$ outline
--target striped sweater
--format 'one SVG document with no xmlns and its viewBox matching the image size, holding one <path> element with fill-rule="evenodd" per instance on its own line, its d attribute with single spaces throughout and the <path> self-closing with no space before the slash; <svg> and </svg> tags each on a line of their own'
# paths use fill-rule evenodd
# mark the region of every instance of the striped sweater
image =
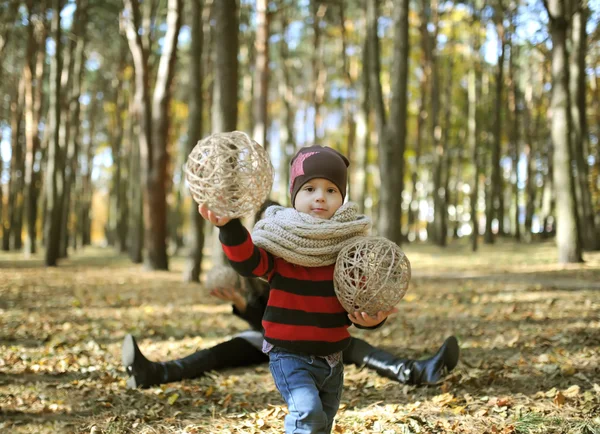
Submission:
<svg viewBox="0 0 600 434">
<path fill-rule="evenodd" d="M 350 335 L 347 329 L 352 323 L 336 297 L 333 284 L 333 275 L 335 264 L 321 267 L 304 267 L 290 263 L 254 245 L 250 235 L 237 218 L 220 228 L 220 239 L 224 251 L 232 266 L 240 275 L 248 277 L 266 277 L 270 286 L 269 298 L 262 322 L 265 340 L 273 345 L 290 351 L 318 356 L 327 356 L 343 350 L 347 347 L 350 341 Z"/>
</svg>

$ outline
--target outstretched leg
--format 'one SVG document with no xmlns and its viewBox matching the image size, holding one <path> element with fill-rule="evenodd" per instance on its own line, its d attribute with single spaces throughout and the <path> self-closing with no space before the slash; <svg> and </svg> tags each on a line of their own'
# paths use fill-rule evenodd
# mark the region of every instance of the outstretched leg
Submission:
<svg viewBox="0 0 600 434">
<path fill-rule="evenodd" d="M 439 383 L 448 372 L 452 371 L 458 362 L 459 354 L 458 342 L 454 336 L 449 336 L 433 357 L 421 360 L 402 359 L 388 352 L 379 349 L 358 338 L 352 338 L 350 346 L 345 350 L 343 355 L 345 363 L 352 363 L 358 366 L 365 366 L 374 370 L 381 375 L 404 384 L 418 385 Z"/>
<path fill-rule="evenodd" d="M 237 337 L 210 348 L 201 350 L 181 359 L 164 362 L 151 362 L 141 352 L 133 336 L 128 334 L 124 339 L 122 349 L 122 362 L 129 376 L 127 383 L 127 388 L 145 388 L 161 384 L 199 377 L 208 371 L 259 364 L 268 362 L 268 356 L 264 354 L 244 338 Z"/>
</svg>

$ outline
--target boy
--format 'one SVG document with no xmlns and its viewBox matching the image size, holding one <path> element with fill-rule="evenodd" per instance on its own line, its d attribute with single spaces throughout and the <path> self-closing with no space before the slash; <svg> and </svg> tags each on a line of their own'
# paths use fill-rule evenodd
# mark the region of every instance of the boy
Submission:
<svg viewBox="0 0 600 434">
<path fill-rule="evenodd" d="M 202 205 L 198 210 L 204 218 L 220 228 L 220 240 L 226 255 L 234 269 L 244 277 L 266 277 L 270 285 L 268 304 L 263 317 L 264 339 L 263 351 L 269 355 L 271 372 L 277 387 L 288 405 L 289 413 L 285 419 L 285 433 L 330 433 L 340 403 L 343 381 L 342 351 L 350 344 L 350 335 L 346 329 L 353 323 L 359 328 L 377 328 L 397 309 L 378 313 L 375 319 L 364 312 L 346 313 L 337 299 L 333 286 L 333 273 L 337 256 L 344 242 L 356 236 L 366 235 L 370 227 L 370 220 L 356 213 L 356 205 L 344 202 L 346 190 L 348 159 L 329 147 L 313 146 L 300 149 L 291 162 L 290 190 L 293 209 L 274 207 L 268 208 L 266 218 L 258 222 L 252 237 L 238 220 L 219 217 Z"/>
</svg>

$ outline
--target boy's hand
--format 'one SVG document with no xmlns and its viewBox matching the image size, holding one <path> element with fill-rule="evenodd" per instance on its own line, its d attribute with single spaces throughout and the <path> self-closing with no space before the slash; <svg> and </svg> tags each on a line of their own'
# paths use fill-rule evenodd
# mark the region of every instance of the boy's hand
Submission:
<svg viewBox="0 0 600 434">
<path fill-rule="evenodd" d="M 217 216 L 214 212 L 210 211 L 204 203 L 198 207 L 199 212 L 203 218 L 207 220 L 212 224 L 218 227 L 223 226 L 229 222 L 232 218 L 221 217 Z"/>
<path fill-rule="evenodd" d="M 365 312 L 360 312 L 356 311 L 348 315 L 349 319 L 355 324 L 365 327 L 373 327 L 379 324 L 383 321 L 390 315 L 399 311 L 395 307 L 388 311 L 379 311 L 375 317 L 371 316 Z"/>
<path fill-rule="evenodd" d="M 232 302 L 235 306 L 240 312 L 245 312 L 247 304 L 246 300 L 239 292 L 234 289 L 230 288 L 217 288 L 210 291 L 210 294 L 222 300 Z"/>
</svg>

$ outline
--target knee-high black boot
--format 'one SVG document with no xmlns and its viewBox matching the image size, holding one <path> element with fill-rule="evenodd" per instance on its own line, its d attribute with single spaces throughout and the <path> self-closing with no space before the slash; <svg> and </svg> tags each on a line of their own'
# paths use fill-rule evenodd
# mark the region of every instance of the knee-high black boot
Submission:
<svg viewBox="0 0 600 434">
<path fill-rule="evenodd" d="M 130 376 L 127 381 L 127 386 L 129 389 L 138 388 L 147 388 L 155 385 L 195 378 L 200 377 L 203 373 L 217 368 L 217 359 L 210 348 L 198 351 L 184 358 L 176 360 L 164 362 L 151 362 L 142 354 L 133 336 L 128 334 L 124 339 L 122 350 L 122 362 L 127 372 Z"/>
<path fill-rule="evenodd" d="M 146 388 L 155 385 L 201 377 L 207 371 L 253 365 L 268 362 L 268 357 L 244 338 L 236 337 L 228 341 L 220 343 L 213 347 L 198 351 L 184 358 L 165 362 L 151 362 L 142 354 L 133 336 L 128 334 L 124 340 L 122 350 L 122 362 L 127 372 L 130 376 L 127 381 L 127 388 Z"/>
<path fill-rule="evenodd" d="M 344 353 L 344 361 L 376 370 L 378 374 L 404 384 L 418 385 L 423 384 L 435 384 L 441 381 L 446 374 L 456 367 L 459 356 L 459 347 L 455 336 L 448 337 L 435 355 L 427 359 L 421 360 L 401 359 L 392 354 L 374 347 L 362 340 L 353 338 L 349 347 Z"/>
</svg>

